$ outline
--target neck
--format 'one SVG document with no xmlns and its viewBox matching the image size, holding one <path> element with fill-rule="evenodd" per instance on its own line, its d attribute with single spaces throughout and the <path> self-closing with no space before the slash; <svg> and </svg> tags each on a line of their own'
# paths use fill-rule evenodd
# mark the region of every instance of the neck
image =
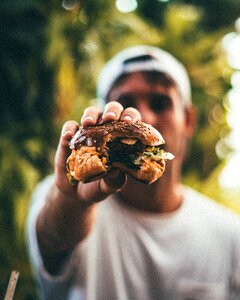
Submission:
<svg viewBox="0 0 240 300">
<path fill-rule="evenodd" d="M 126 185 L 118 195 L 119 199 L 128 205 L 136 209 L 147 212 L 158 213 L 169 213 L 174 211 L 179 208 L 182 202 L 182 189 L 180 184 L 178 180 L 174 180 L 170 174 L 164 174 L 164 176 L 151 185 L 147 185 L 139 182 L 129 177 Z"/>
</svg>

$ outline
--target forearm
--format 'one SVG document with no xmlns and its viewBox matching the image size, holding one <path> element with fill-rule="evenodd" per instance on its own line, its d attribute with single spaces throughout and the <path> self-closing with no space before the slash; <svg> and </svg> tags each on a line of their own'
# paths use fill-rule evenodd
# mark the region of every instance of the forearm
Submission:
<svg viewBox="0 0 240 300">
<path fill-rule="evenodd" d="M 66 259 L 72 252 L 78 243 L 82 241 L 87 236 L 90 231 L 94 221 L 95 209 L 96 204 L 86 204 L 86 202 L 80 201 L 76 193 L 63 194 L 54 184 L 48 194 L 46 203 L 37 220 L 37 235 L 39 246 L 43 261 L 45 267 L 49 273 L 54 274 L 59 273 Z"/>
<path fill-rule="evenodd" d="M 59 274 L 66 259 L 72 252 L 78 243 L 82 241 L 90 232 L 94 222 L 96 203 L 104 200 L 110 195 L 120 190 L 124 185 L 126 181 L 126 174 L 118 169 L 112 169 L 100 179 L 92 182 L 86 183 L 79 182 L 75 187 L 75 189 L 70 187 L 66 174 L 66 162 L 71 152 L 69 148 L 69 143 L 76 132 L 79 128 L 79 124 L 74 121 L 68 121 L 63 126 L 55 157 L 55 180 L 47 197 L 43 196 L 46 201 L 44 206 L 38 216 L 36 226 L 37 239 L 40 251 L 45 267 L 50 274 Z M 113 102 L 106 104 L 103 114 L 97 107 L 93 106 L 86 109 L 83 114 L 80 124 L 84 127 L 91 125 L 96 125 L 101 115 L 101 122 L 107 122 L 111 120 L 126 119 L 131 119 L 136 121 L 141 119 L 139 112 L 133 109 L 123 111 L 123 107 L 118 103 L 113 101 Z"/>
</svg>

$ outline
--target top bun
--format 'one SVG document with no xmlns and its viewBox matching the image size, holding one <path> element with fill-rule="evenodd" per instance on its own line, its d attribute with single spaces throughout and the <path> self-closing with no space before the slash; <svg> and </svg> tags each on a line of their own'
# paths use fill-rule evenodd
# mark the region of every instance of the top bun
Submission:
<svg viewBox="0 0 240 300">
<path fill-rule="evenodd" d="M 87 146 L 92 147 L 92 146 L 99 147 L 104 146 L 107 142 L 112 140 L 116 138 L 135 138 L 140 140 L 144 144 L 148 146 L 158 146 L 165 143 L 164 139 L 161 135 L 155 128 L 150 125 L 140 121 L 135 122 L 131 121 L 113 121 L 102 124 L 97 124 L 93 126 L 89 126 L 84 128 L 82 127 L 78 130 L 72 139 L 70 143 L 70 149 L 77 149 L 83 146 Z"/>
</svg>

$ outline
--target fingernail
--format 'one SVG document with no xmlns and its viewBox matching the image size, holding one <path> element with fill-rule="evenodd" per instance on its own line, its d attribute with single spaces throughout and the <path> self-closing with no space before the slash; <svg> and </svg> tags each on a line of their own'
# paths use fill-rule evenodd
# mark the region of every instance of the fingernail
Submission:
<svg viewBox="0 0 240 300">
<path fill-rule="evenodd" d="M 128 115 L 125 115 L 122 119 L 126 121 L 132 121 L 133 120 L 132 116 Z"/>
<path fill-rule="evenodd" d="M 115 112 L 111 111 L 108 111 L 103 113 L 103 117 L 107 116 L 112 117 L 116 117 L 117 116 Z"/>
<path fill-rule="evenodd" d="M 81 120 L 84 121 L 82 120 L 87 121 L 94 121 L 95 118 L 92 116 L 85 116 L 83 115 Z"/>
<path fill-rule="evenodd" d="M 117 169 L 115 169 L 111 170 L 108 174 L 108 177 L 111 179 L 115 179 L 119 177 L 121 171 Z"/>
<path fill-rule="evenodd" d="M 63 138 L 64 137 L 69 136 L 73 134 L 71 130 L 63 130 L 62 133 Z"/>
</svg>

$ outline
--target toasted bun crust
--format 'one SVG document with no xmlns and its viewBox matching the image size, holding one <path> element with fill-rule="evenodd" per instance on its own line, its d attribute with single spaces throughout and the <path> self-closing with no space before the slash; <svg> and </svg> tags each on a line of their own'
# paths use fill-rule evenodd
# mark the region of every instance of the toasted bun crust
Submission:
<svg viewBox="0 0 240 300">
<path fill-rule="evenodd" d="M 136 139 L 146 146 L 158 146 L 164 143 L 164 140 L 159 132 L 154 128 L 152 126 L 142 122 L 117 121 L 113 121 L 100 125 L 90 126 L 85 128 L 81 127 L 75 134 L 70 143 L 71 155 L 68 157 L 67 162 L 68 177 L 70 181 L 80 181 L 85 183 L 93 181 L 101 177 L 109 171 L 113 167 L 119 168 L 128 174 L 134 177 L 138 180 L 147 183 L 151 183 L 161 177 L 165 169 L 165 159 L 157 162 L 146 159 L 138 169 L 132 169 L 119 162 L 114 162 L 110 165 L 106 165 L 107 160 L 106 157 L 108 156 L 106 144 L 117 138 L 132 139 Z"/>
<path fill-rule="evenodd" d="M 91 126 L 84 128 L 81 127 L 77 132 L 73 138 L 70 143 L 70 149 L 77 149 L 83 146 L 94 146 L 98 147 L 101 146 L 107 142 L 116 138 L 136 138 L 140 140 L 144 144 L 150 146 L 157 146 L 165 143 L 163 138 L 159 132 L 155 128 L 150 125 L 140 121 L 136 122 L 126 121 L 114 121 L 106 123 L 102 124 L 103 125 L 98 124 L 94 126 Z"/>
</svg>

